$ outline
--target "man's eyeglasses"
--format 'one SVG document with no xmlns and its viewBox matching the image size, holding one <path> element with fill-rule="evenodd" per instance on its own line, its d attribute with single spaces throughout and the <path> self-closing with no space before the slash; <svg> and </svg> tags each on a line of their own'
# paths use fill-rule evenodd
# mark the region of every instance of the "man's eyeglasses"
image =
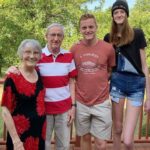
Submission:
<svg viewBox="0 0 150 150">
<path fill-rule="evenodd" d="M 63 36 L 63 34 L 59 34 L 58 32 L 58 34 L 54 33 L 50 33 L 52 34 L 47 34 L 52 37 L 56 37 L 57 35 L 58 38 L 62 38 Z"/>
</svg>

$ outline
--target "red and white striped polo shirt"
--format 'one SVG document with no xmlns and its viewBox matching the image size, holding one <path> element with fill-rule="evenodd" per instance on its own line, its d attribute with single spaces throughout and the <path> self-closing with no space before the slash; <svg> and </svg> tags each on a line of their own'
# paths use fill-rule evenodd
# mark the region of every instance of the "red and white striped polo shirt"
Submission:
<svg viewBox="0 0 150 150">
<path fill-rule="evenodd" d="M 68 50 L 60 49 L 60 53 L 55 58 L 52 54 L 48 49 L 47 46 L 42 50 L 42 57 L 37 66 L 38 66 L 38 68 L 42 77 L 43 83 L 46 89 L 45 101 L 46 113 L 49 114 L 60 114 L 65 112 L 71 108 L 71 97 L 69 87 L 69 78 L 73 78 L 77 75 L 77 71 L 75 67 L 75 63 L 74 62 L 72 52 L 71 54 Z"/>
</svg>

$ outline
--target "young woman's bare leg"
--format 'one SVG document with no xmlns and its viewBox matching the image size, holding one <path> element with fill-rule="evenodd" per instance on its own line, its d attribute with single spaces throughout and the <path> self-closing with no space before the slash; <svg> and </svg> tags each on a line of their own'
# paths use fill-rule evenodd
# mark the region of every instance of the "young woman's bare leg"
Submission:
<svg viewBox="0 0 150 150">
<path fill-rule="evenodd" d="M 112 106 L 113 122 L 113 150 L 121 150 L 121 137 L 123 125 L 122 126 L 123 122 L 123 118 L 124 106 L 124 101 L 125 101 L 124 99 L 120 99 L 119 103 L 113 102 L 112 101 Z"/>
</svg>

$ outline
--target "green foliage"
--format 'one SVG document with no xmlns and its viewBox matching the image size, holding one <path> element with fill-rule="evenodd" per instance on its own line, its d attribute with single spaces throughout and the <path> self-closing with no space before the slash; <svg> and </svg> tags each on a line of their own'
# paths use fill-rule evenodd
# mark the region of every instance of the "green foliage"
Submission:
<svg viewBox="0 0 150 150">
<path fill-rule="evenodd" d="M 97 0 L 36 0 L 0 0 L 0 60 L 0 75 L 2 68 L 7 68 L 8 66 L 18 64 L 19 60 L 17 59 L 16 52 L 18 47 L 20 43 L 23 39 L 32 38 L 39 40 L 44 47 L 45 41 L 44 37 L 45 29 L 48 25 L 54 22 L 59 22 L 65 26 L 65 39 L 62 46 L 68 50 L 74 42 L 78 41 L 81 37 L 79 33 L 78 26 L 78 22 L 81 15 L 86 12 L 93 13 L 97 19 L 98 25 L 98 32 L 97 34 L 99 38 L 103 39 L 104 35 L 110 30 L 111 20 L 111 14 L 110 9 L 103 10 L 103 5 L 106 0 L 99 0 L 99 6 L 97 6 L 95 10 L 91 11 L 88 10 L 87 7 L 83 7 L 85 3 L 90 3 Z M 139 27 L 143 29 L 147 40 L 148 45 L 147 50 L 147 60 L 149 67 L 150 65 L 150 10 L 150 5 L 149 0 L 136 0 L 136 4 L 130 13 L 130 23 L 135 27 Z"/>
<path fill-rule="evenodd" d="M 146 55 L 147 53 L 147 62 L 150 69 L 150 4 L 149 0 L 136 0 L 136 3 L 131 13 L 130 21 L 131 23 L 134 27 L 138 27 L 142 29 L 144 30 L 142 31 L 144 31 L 147 42 Z"/>
<path fill-rule="evenodd" d="M 84 3 L 88 1 L 86 0 L 32 0 L 1 0 L 0 3 L 0 29 L 1 27 L 0 34 L 0 75 L 1 73 L 1 68 L 5 66 L 6 67 L 13 64 L 17 64 L 18 63 L 18 59 L 16 59 L 16 53 L 18 46 L 23 39 L 32 38 L 39 40 L 42 44 L 44 46 L 45 41 L 44 40 L 44 30 L 48 24 L 50 24 L 54 22 L 58 22 L 63 24 L 66 28 L 67 29 L 66 34 L 66 40 L 64 43 L 65 48 L 69 48 L 71 43 L 77 39 L 77 32 L 78 22 L 79 16 L 84 12 L 83 8 L 81 11 L 80 6 Z"/>
<path fill-rule="evenodd" d="M 104 39 L 103 38 L 107 32 L 108 33 L 110 31 L 111 21 L 110 9 L 107 9 L 107 10 L 99 12 L 100 11 L 96 11 L 95 14 L 97 20 L 98 26 L 98 33 L 97 34 L 100 39 Z"/>
<path fill-rule="evenodd" d="M 1 118 L 1 106 L 0 109 L 0 139 L 2 137 L 3 133 L 3 122 Z"/>
<path fill-rule="evenodd" d="M 145 136 L 146 134 L 146 129 L 148 124 L 147 120 L 148 122 L 147 116 L 144 116 L 143 114 L 142 127 L 142 131 L 141 129 L 142 133 L 141 131 L 141 136 Z M 148 133 L 148 136 L 150 136 L 150 128 L 147 129 L 149 129 L 147 133 Z"/>
</svg>

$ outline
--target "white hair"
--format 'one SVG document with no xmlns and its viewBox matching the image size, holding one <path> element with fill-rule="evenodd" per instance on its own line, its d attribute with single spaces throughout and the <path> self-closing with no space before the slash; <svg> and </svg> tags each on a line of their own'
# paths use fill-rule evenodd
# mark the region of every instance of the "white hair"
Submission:
<svg viewBox="0 0 150 150">
<path fill-rule="evenodd" d="M 47 35 L 50 29 L 54 27 L 57 27 L 61 29 L 63 33 L 64 36 L 64 26 L 58 23 L 53 23 L 47 27 L 46 31 L 46 35 Z"/>
<path fill-rule="evenodd" d="M 42 48 L 40 44 L 37 40 L 33 39 L 26 39 L 22 41 L 18 48 L 18 49 L 17 53 L 20 58 L 22 58 L 24 49 L 28 46 L 30 46 L 34 49 L 40 50 L 39 51 L 41 54 L 42 52 Z"/>
</svg>

